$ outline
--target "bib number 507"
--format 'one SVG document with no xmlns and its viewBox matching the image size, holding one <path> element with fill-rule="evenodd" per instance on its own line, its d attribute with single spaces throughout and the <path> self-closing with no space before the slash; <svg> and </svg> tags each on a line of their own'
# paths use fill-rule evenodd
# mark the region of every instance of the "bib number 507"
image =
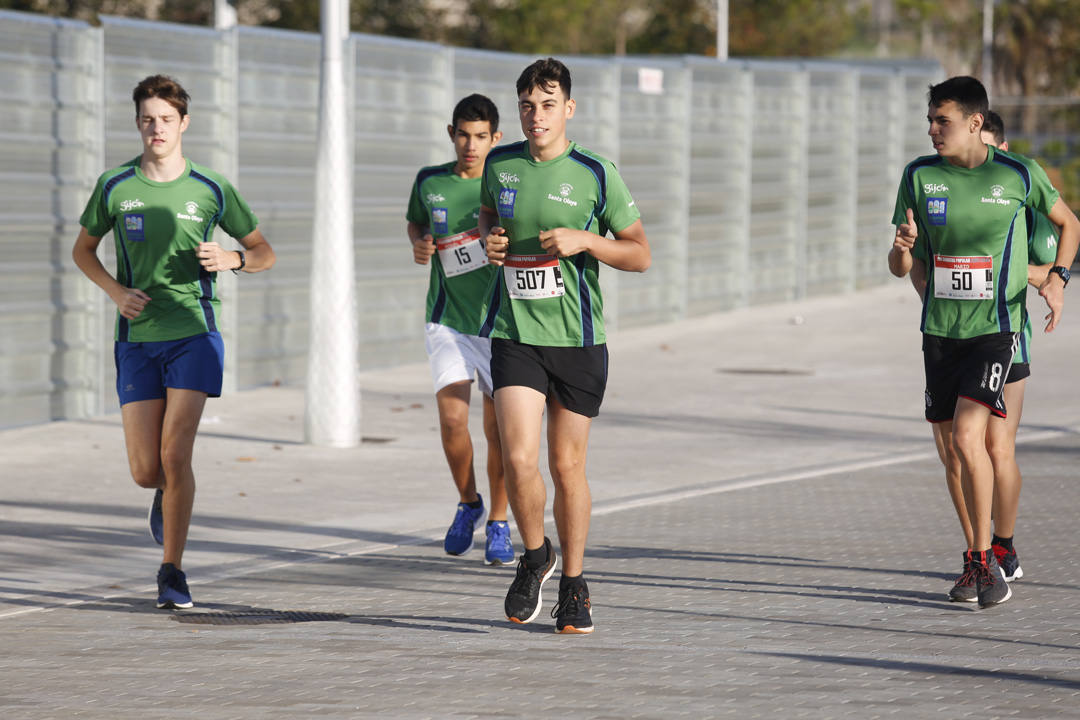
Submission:
<svg viewBox="0 0 1080 720">
<path fill-rule="evenodd" d="M 515 279 L 516 289 L 520 291 L 533 290 L 546 290 L 546 284 L 549 273 L 542 269 L 517 269 L 514 271 Z M 559 268 L 550 268 L 555 288 L 559 289 L 563 289 L 563 282 Z"/>
</svg>

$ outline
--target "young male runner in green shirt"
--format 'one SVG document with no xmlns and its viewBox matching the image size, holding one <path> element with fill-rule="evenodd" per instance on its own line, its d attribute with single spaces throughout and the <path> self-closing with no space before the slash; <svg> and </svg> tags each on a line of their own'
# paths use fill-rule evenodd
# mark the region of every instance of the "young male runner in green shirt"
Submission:
<svg viewBox="0 0 1080 720">
<path fill-rule="evenodd" d="M 607 379 L 607 354 L 598 274 L 600 262 L 619 270 L 642 272 L 651 264 L 650 248 L 636 206 L 613 163 L 567 140 L 566 124 L 575 112 L 569 69 L 550 57 L 528 66 L 517 80 L 519 118 L 526 141 L 500 147 L 490 152 L 484 172 L 480 230 L 485 237 L 488 259 L 501 268 L 484 329 L 492 338 L 492 378 L 510 502 L 525 549 L 504 603 L 505 614 L 512 622 L 529 623 L 541 612 L 541 586 L 555 572 L 556 554 L 544 531 L 546 488 L 538 466 L 543 415 L 546 407 L 549 468 L 555 491 L 553 510 L 564 564 L 558 602 L 552 612 L 557 633 L 590 633 L 593 629 L 589 591 L 582 573 L 592 502 L 584 469 L 591 419 L 598 414 Z"/>
<path fill-rule="evenodd" d="M 991 546 L 1008 583 L 1021 577 L 1023 573 L 1013 541 L 1022 478 L 1015 456 L 1015 443 L 1022 412 L 1025 388 L 1030 371 L 1030 348 L 1032 337 L 1032 323 L 1025 304 L 1023 329 L 1004 387 L 1004 400 L 1008 413 L 1006 418 L 990 415 L 987 432 L 987 445 L 994 470 L 993 535 Z M 1037 287 L 1045 281 L 1056 257 L 1060 229 L 1053 225 L 1045 215 L 1028 208 L 1025 213 L 1028 229 L 1028 282 Z M 932 426 L 939 456 L 945 466 L 947 486 L 961 525 L 969 550 L 973 547 L 974 537 L 961 486 L 961 462 L 953 447 L 945 442 L 942 423 L 937 423 Z M 997 113 L 991 110 L 986 113 L 980 135 L 983 142 L 1005 152 L 1009 150 L 1003 121 Z M 949 592 L 950 599 L 960 602 L 976 602 L 975 568 L 965 562 L 965 569 Z M 926 286 L 925 263 L 914 263 L 910 274 L 913 285 L 922 297 Z"/>
<path fill-rule="evenodd" d="M 985 88 L 973 77 L 956 77 L 929 88 L 928 132 L 937 154 L 909 162 L 900 181 L 893 220 L 897 227 L 888 260 L 891 273 L 902 278 L 917 263 L 924 263 L 926 280 L 921 324 L 926 380 L 926 419 L 942 425 L 943 441 L 954 448 L 961 462 L 963 496 L 973 528 L 972 546 L 965 554 L 965 563 L 974 575 L 977 599 L 982 608 L 1006 601 L 1012 595 L 990 544 L 995 473 L 985 442 L 990 415 L 1008 416 L 1002 393 L 1023 324 L 1028 261 L 1026 209 L 1042 212 L 1063 228 L 1054 267 L 1039 290 L 1050 308 L 1046 330 L 1051 331 L 1061 319 L 1069 266 L 1080 242 L 1080 224 L 1034 161 L 998 151 L 982 141 L 980 134 L 988 108 Z"/>
<path fill-rule="evenodd" d="M 474 93 L 458 102 L 447 130 L 456 152 L 456 161 L 420 169 L 414 183 L 407 211 L 407 231 L 416 264 L 431 265 L 426 311 L 426 342 L 435 388 L 443 448 L 460 498 L 456 513 L 444 539 L 444 550 L 450 555 L 462 555 L 472 547 L 475 528 L 484 522 L 485 507 L 476 487 L 472 443 L 468 426 L 471 382 L 477 376 L 483 399 L 484 429 L 488 446 L 487 467 L 490 495 L 490 515 L 487 523 L 484 562 L 491 565 L 511 563 L 515 557 L 507 518 L 507 503 L 490 376 L 491 340 L 478 336 L 495 280 L 496 268 L 488 263 L 477 227 L 479 214 L 481 177 L 488 152 L 500 139 L 498 111 L 491 99 Z"/>
<path fill-rule="evenodd" d="M 142 155 L 101 175 L 80 220 L 82 228 L 72 251 L 76 264 L 118 307 L 115 337 L 117 385 L 130 469 L 137 485 L 156 490 L 150 513 L 150 533 L 163 548 L 163 561 L 158 574 L 158 608 L 188 608 L 193 605 L 181 561 L 190 523 L 195 487 L 192 465 L 193 444 L 206 399 L 221 395 L 224 349 L 218 329 L 219 299 L 215 291 L 216 273 L 227 270 L 253 272 L 270 269 L 276 256 L 257 228 L 257 219 L 230 183 L 215 172 L 184 159 L 181 139 L 189 124 L 188 94 L 175 80 L 158 74 L 140 81 L 133 93 L 137 124 L 143 143 Z M 103 266 L 96 252 L 102 237 L 111 230 L 114 234 L 118 267 L 115 277 Z M 245 248 L 229 252 L 211 239 L 218 224 Z"/>
</svg>

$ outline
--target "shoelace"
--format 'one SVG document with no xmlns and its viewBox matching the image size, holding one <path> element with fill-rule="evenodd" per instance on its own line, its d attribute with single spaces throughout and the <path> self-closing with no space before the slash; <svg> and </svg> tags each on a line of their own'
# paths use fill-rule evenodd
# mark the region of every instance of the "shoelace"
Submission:
<svg viewBox="0 0 1080 720">
<path fill-rule="evenodd" d="M 550 616 L 556 618 L 565 612 L 572 617 L 580 614 L 582 602 L 578 591 L 574 590 L 561 597 L 558 602 L 552 610 Z"/>
<path fill-rule="evenodd" d="M 469 509 L 464 506 L 459 506 L 458 511 L 452 524 L 451 532 L 454 534 L 468 534 L 473 530 L 471 521 L 468 517 L 469 513 Z"/>
<path fill-rule="evenodd" d="M 532 595 L 530 591 L 533 585 L 539 585 L 539 577 L 540 569 L 534 570 L 528 568 L 523 555 L 519 561 L 519 565 L 518 570 L 509 590 L 509 594 L 522 595 Z"/>
<path fill-rule="evenodd" d="M 968 565 L 957 580 L 955 584 L 959 586 L 967 586 L 976 584 L 976 566 Z"/>
<path fill-rule="evenodd" d="M 992 586 L 995 584 L 996 580 L 988 565 L 983 563 L 977 563 L 973 568 L 975 575 L 976 583 L 981 581 L 984 586 Z"/>
<path fill-rule="evenodd" d="M 510 545 L 509 536 L 509 528 L 500 524 L 496 524 L 491 527 L 492 543 L 500 548 L 505 549 L 506 546 Z"/>
</svg>

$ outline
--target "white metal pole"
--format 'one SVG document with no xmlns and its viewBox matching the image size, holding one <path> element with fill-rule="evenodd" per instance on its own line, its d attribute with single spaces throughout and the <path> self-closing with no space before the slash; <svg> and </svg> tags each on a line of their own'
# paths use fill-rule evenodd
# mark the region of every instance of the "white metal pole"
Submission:
<svg viewBox="0 0 1080 720">
<path fill-rule="evenodd" d="M 214 0 L 214 28 L 220 30 L 229 29 L 237 25 L 237 21 L 236 0 Z"/>
<path fill-rule="evenodd" d="M 343 53 L 348 33 L 348 0 L 320 0 L 322 42 L 321 72 L 310 297 L 310 323 L 306 393 L 305 438 L 310 444 L 333 447 L 354 447 L 360 443 L 360 392 L 358 376 L 358 341 L 356 287 L 353 239 L 352 162 L 347 122 L 347 94 L 344 80 Z"/>
<path fill-rule="evenodd" d="M 728 0 L 717 0 L 717 41 L 716 43 L 718 60 L 727 60 L 729 51 L 729 5 Z"/>
</svg>

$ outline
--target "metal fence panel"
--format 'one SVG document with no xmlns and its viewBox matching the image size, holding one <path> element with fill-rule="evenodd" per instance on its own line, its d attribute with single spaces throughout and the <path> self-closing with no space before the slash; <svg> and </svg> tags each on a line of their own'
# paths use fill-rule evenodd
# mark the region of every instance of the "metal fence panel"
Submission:
<svg viewBox="0 0 1080 720">
<path fill-rule="evenodd" d="M 100 292 L 85 281 L 71 259 L 71 247 L 79 229 L 78 219 L 100 167 L 101 118 L 99 96 L 101 33 L 81 23 L 0 11 L 0 257 L 0 427 L 101 412 L 98 402 L 103 360 L 100 353 Z"/>
<path fill-rule="evenodd" d="M 804 286 L 807 296 L 842 293 L 854 289 L 857 200 L 856 193 L 856 161 L 858 147 L 855 138 L 855 111 L 858 86 L 856 72 L 847 68 L 812 66 L 809 70 L 809 92 L 807 100 L 807 152 Z"/>
<path fill-rule="evenodd" d="M 806 215 L 808 76 L 798 65 L 751 63 L 754 82 L 754 115 L 751 168 L 750 299 L 751 304 L 792 300 L 805 295 L 805 219 Z"/>
<path fill-rule="evenodd" d="M 355 84 L 355 162 L 354 181 L 358 286 L 360 363 L 364 368 L 424 360 L 423 317 L 429 267 L 414 264 L 406 235 L 406 208 L 417 171 L 423 166 L 444 163 L 456 157 L 446 131 L 456 99 L 451 95 L 453 70 L 452 51 L 442 46 L 369 36 L 354 36 L 356 51 Z"/>
<path fill-rule="evenodd" d="M 691 73 L 682 61 L 663 61 L 635 58 L 621 61 L 619 120 L 621 143 L 619 169 L 641 213 L 652 252 L 652 266 L 646 274 L 618 274 L 618 325 L 636 326 L 669 321 L 685 316 L 687 307 L 686 277 L 689 195 L 689 176 L 687 162 L 690 156 Z"/>
<path fill-rule="evenodd" d="M 749 280 L 751 146 L 753 115 L 753 78 L 748 66 L 737 62 L 719 63 L 702 58 L 686 58 L 692 72 L 691 141 L 689 191 L 687 290 L 688 314 L 696 315 L 730 309 L 748 304 L 749 299 Z"/>
</svg>

